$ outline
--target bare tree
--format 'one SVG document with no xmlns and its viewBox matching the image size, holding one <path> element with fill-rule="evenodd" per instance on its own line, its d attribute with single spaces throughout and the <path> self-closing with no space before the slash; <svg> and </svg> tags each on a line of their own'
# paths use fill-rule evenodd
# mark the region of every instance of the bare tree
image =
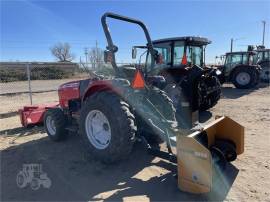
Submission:
<svg viewBox="0 0 270 202">
<path fill-rule="evenodd" d="M 93 47 L 93 49 L 92 47 L 88 53 L 89 63 L 90 61 L 91 66 L 93 69 L 100 68 L 104 65 L 103 54 L 103 50 L 99 48 L 95 47 Z"/>
<path fill-rule="evenodd" d="M 74 59 L 74 55 L 72 54 L 70 50 L 70 46 L 69 43 L 58 43 L 55 45 L 50 49 L 52 54 L 53 55 L 61 62 L 69 62 L 73 60 Z"/>
</svg>

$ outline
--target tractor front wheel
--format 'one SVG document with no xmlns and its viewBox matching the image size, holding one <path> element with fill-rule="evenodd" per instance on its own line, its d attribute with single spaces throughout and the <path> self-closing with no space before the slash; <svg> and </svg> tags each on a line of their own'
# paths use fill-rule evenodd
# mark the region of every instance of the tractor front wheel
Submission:
<svg viewBox="0 0 270 202">
<path fill-rule="evenodd" d="M 86 149 L 86 153 L 88 157 L 101 161 L 105 163 L 112 163 L 123 159 L 127 157 L 130 153 L 132 149 L 135 139 L 135 135 L 137 128 L 135 124 L 135 119 L 134 115 L 130 111 L 129 105 L 116 95 L 112 93 L 108 92 L 97 92 L 91 96 L 86 99 L 81 110 L 80 125 L 80 132 L 82 136 L 83 143 Z"/>
<path fill-rule="evenodd" d="M 67 130 L 65 129 L 66 125 L 66 117 L 63 112 L 60 108 L 55 108 L 47 110 L 44 116 L 44 126 L 47 133 L 50 139 L 54 141 L 58 141 L 62 140 L 66 137 L 67 133 Z"/>
</svg>

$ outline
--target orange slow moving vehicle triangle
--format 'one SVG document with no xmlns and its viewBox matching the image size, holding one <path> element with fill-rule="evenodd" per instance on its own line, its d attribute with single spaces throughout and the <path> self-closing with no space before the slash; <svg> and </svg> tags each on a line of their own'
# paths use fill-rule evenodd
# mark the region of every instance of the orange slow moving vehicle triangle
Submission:
<svg viewBox="0 0 270 202">
<path fill-rule="evenodd" d="M 142 73 L 138 70 L 135 72 L 135 76 L 134 79 L 132 83 L 132 88 L 136 89 L 140 89 L 144 88 L 145 83 L 144 80 Z"/>
<path fill-rule="evenodd" d="M 184 53 L 181 63 L 183 65 L 187 65 L 187 58 L 185 53 Z"/>
</svg>

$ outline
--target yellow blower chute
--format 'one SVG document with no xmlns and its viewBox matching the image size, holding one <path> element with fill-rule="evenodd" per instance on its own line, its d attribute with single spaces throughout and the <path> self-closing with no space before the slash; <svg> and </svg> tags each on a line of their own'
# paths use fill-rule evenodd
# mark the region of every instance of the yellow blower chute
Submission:
<svg viewBox="0 0 270 202">
<path fill-rule="evenodd" d="M 177 153 L 178 175 L 178 187 L 183 191 L 193 193 L 205 193 L 211 191 L 213 174 L 215 172 L 215 168 L 224 169 L 227 163 L 236 159 L 238 155 L 244 153 L 244 127 L 231 119 L 223 116 L 218 118 L 210 124 L 205 126 L 202 130 L 198 131 L 186 136 L 180 135 L 177 136 Z"/>
</svg>

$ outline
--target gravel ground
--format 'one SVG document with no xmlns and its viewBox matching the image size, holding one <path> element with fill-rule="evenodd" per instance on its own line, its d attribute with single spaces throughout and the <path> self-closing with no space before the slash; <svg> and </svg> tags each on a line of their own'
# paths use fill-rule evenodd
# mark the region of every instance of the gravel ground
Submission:
<svg viewBox="0 0 270 202">
<path fill-rule="evenodd" d="M 87 160 L 84 156 L 79 136 L 71 133 L 65 142 L 54 143 L 48 139 L 42 127 L 36 127 L 28 129 L 21 128 L 18 116 L 12 116 L 0 119 L 1 178 L 1 201 L 102 201 L 193 201 L 212 200 L 217 201 L 221 200 L 238 201 L 269 201 L 270 195 L 270 149 L 269 145 L 270 141 L 269 135 L 270 123 L 270 87 L 261 85 L 259 89 L 245 90 L 234 89 L 230 84 L 223 87 L 223 97 L 219 102 L 210 112 L 206 112 L 206 116 L 226 115 L 245 126 L 245 153 L 229 166 L 223 177 L 221 185 L 215 187 L 212 193 L 203 195 L 194 195 L 181 192 L 177 187 L 177 181 L 173 175 L 176 170 L 175 166 L 161 159 L 147 155 L 141 145 L 137 143 L 128 160 L 112 166 L 107 166 Z M 29 185 L 23 189 L 19 188 L 16 183 L 16 177 L 23 165 L 24 164 L 35 163 L 42 164 L 43 170 L 52 181 L 50 188 L 41 187 L 37 190 L 32 190 Z M 57 95 L 54 92 L 34 95 L 40 102 L 57 99 Z M 19 105 L 24 98 L 20 96 L 8 103 L 8 98 L 0 99 L 1 106 Z M 160 146 L 164 150 L 164 145 Z"/>
</svg>

